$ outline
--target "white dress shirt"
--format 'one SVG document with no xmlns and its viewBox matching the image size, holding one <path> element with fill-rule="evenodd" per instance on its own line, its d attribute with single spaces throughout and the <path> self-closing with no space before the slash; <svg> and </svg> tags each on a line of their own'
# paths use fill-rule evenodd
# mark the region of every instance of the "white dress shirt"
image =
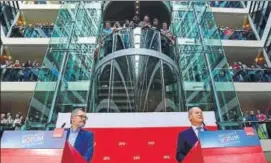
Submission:
<svg viewBox="0 0 271 163">
<path fill-rule="evenodd" d="M 198 137 L 199 133 L 199 131 L 204 131 L 204 129 L 203 125 L 199 126 L 196 126 L 192 125 L 192 127 L 197 137 Z M 198 129 L 200 126 L 201 129 L 200 130 Z"/>
<path fill-rule="evenodd" d="M 70 132 L 68 140 L 70 144 L 74 147 L 75 142 L 77 137 L 80 130 L 80 128 L 79 128 L 75 130 L 74 131 L 71 127 L 70 130 Z"/>
</svg>

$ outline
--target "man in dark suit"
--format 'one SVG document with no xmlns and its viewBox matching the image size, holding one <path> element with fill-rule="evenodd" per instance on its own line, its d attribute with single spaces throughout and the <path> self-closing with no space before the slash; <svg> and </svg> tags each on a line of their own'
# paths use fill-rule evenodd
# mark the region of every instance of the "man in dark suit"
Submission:
<svg viewBox="0 0 271 163">
<path fill-rule="evenodd" d="M 92 132 L 85 130 L 82 129 L 82 128 L 85 124 L 87 119 L 86 112 L 79 108 L 80 109 L 75 109 L 71 114 L 71 128 L 67 130 L 67 139 L 70 144 L 80 153 L 87 162 L 90 162 L 91 159 L 93 155 L 94 140 L 93 142 L 94 137 Z"/>
<path fill-rule="evenodd" d="M 176 159 L 178 162 L 182 162 L 185 157 L 189 152 L 194 145 L 198 140 L 198 135 L 200 131 L 202 131 L 206 130 L 204 127 L 204 121 L 203 123 L 204 118 L 203 117 L 202 110 L 198 107 L 194 107 L 188 110 L 188 117 L 190 121 L 192 126 L 189 128 L 179 133 L 178 138 L 177 144 Z"/>
</svg>

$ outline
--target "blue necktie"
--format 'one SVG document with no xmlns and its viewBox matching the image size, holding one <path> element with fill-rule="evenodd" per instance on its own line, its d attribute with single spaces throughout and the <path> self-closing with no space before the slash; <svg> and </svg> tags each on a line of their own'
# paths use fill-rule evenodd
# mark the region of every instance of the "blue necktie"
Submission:
<svg viewBox="0 0 271 163">
<path fill-rule="evenodd" d="M 198 131 L 197 136 L 198 138 L 200 131 L 201 133 L 203 128 L 201 127 L 197 127 L 196 130 Z"/>
<path fill-rule="evenodd" d="M 196 128 L 198 132 L 202 132 L 203 130 L 203 128 L 202 127 L 198 127 Z"/>
</svg>

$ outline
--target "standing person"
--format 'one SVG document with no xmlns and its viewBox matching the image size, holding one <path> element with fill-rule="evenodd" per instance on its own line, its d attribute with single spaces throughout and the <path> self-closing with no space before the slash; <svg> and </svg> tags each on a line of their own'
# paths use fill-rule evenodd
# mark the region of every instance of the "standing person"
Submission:
<svg viewBox="0 0 271 163">
<path fill-rule="evenodd" d="M 154 18 L 153 21 L 152 28 L 151 26 L 152 29 L 160 31 L 159 25 L 159 21 L 158 18 Z"/>
<path fill-rule="evenodd" d="M 204 120 L 203 116 L 202 111 L 199 107 L 192 107 L 188 112 L 188 117 L 191 123 L 191 127 L 179 133 L 177 144 L 176 159 L 178 162 L 182 162 L 186 155 L 187 155 L 194 145 L 198 140 L 198 138 L 199 132 L 204 131 L 206 131 L 206 129 L 204 126 Z"/>
<path fill-rule="evenodd" d="M 70 144 L 80 153 L 87 162 L 90 162 L 92 158 L 93 154 L 94 140 L 93 142 L 94 137 L 92 132 L 83 129 L 87 119 L 86 112 L 82 110 L 84 109 L 79 108 L 74 110 L 73 110 L 71 114 L 71 128 L 68 129 L 67 134 L 67 139 Z"/>
</svg>

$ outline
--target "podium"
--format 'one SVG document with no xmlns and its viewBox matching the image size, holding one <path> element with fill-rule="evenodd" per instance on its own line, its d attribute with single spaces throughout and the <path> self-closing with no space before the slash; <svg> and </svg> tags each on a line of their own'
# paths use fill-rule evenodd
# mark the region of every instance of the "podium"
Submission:
<svg viewBox="0 0 271 163">
<path fill-rule="evenodd" d="M 20 162 L 35 163 L 86 163 L 82 156 L 66 141 L 66 131 L 60 136 L 54 138 L 54 131 L 5 131 L 2 136 L 1 143 L 1 163 L 16 163 Z"/>
<path fill-rule="evenodd" d="M 258 136 L 252 128 L 247 130 L 235 130 L 205 131 L 199 133 L 199 141 L 194 146 L 185 158 L 182 163 L 195 163 L 193 162 L 202 163 L 241 163 L 245 162 L 262 163 L 267 163 L 265 156 L 262 150 L 260 142 Z"/>
</svg>

